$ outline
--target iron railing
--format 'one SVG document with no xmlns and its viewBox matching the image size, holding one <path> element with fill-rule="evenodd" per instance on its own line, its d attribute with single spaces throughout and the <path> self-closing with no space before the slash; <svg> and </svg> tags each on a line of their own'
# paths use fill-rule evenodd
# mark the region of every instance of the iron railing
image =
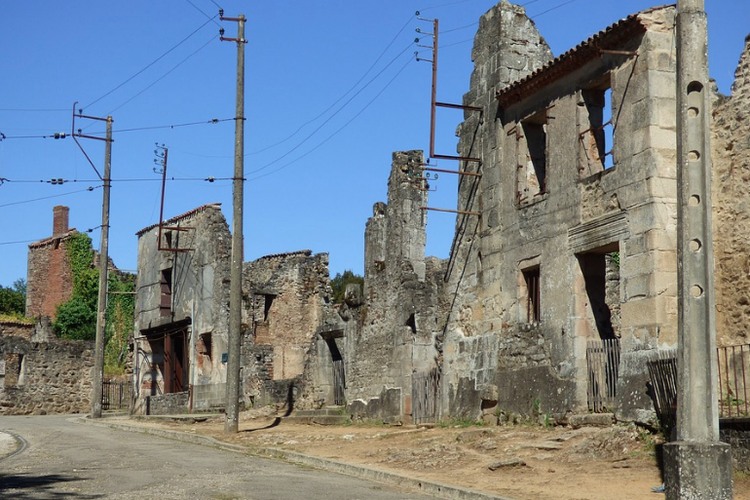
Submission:
<svg viewBox="0 0 750 500">
<path fill-rule="evenodd" d="M 719 409 L 720 417 L 750 417 L 750 404 L 748 400 L 748 376 L 750 376 L 750 344 L 717 347 L 719 382 Z"/>
<path fill-rule="evenodd" d="M 124 409 L 128 409 L 132 398 L 132 384 L 129 382 L 119 382 L 111 380 L 103 380 L 102 403 L 102 410 Z"/>
</svg>

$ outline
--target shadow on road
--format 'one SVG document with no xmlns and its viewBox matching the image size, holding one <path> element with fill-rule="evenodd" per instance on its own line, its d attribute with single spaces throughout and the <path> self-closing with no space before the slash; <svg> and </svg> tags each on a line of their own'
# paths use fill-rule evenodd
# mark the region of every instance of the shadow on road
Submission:
<svg viewBox="0 0 750 500">
<path fill-rule="evenodd" d="M 11 498 L 15 500 L 45 500 L 68 499 L 92 499 L 103 498 L 104 494 L 98 494 L 92 495 L 73 492 L 55 491 L 55 485 L 68 482 L 86 480 L 83 478 L 72 476 L 55 474 L 45 475 L 29 475 L 21 474 L 17 475 L 0 473 L 0 498 Z"/>
</svg>

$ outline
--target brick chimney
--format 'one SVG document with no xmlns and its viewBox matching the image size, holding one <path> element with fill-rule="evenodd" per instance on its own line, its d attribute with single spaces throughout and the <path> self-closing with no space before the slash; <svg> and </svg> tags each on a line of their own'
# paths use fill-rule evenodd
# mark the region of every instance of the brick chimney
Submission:
<svg viewBox="0 0 750 500">
<path fill-rule="evenodd" d="M 69 228 L 69 207 L 65 206 L 54 206 L 53 209 L 53 236 L 59 236 L 67 232 Z"/>
</svg>

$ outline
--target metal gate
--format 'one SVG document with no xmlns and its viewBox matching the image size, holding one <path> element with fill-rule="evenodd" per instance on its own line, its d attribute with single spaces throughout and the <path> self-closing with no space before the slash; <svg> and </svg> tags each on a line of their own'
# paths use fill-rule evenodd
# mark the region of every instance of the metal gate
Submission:
<svg viewBox="0 0 750 500">
<path fill-rule="evenodd" d="M 436 367 L 428 372 L 412 373 L 412 411 L 413 421 L 415 424 L 436 422 L 438 414 L 438 401 L 440 381 L 440 373 Z"/>
<path fill-rule="evenodd" d="M 334 401 L 334 405 L 339 406 L 346 404 L 345 393 L 345 386 L 346 388 L 344 363 L 342 359 L 333 360 L 333 379 Z"/>
<path fill-rule="evenodd" d="M 620 356 L 620 345 L 618 339 L 608 339 L 604 340 L 588 340 L 586 353 L 588 384 L 587 397 L 589 410 L 599 413 L 614 409 L 616 402 L 616 388 L 618 376 Z"/>
<path fill-rule="evenodd" d="M 109 380 L 103 381 L 102 402 L 102 410 L 121 409 L 128 409 L 132 395 L 132 385 L 128 382 L 120 382 Z"/>
</svg>

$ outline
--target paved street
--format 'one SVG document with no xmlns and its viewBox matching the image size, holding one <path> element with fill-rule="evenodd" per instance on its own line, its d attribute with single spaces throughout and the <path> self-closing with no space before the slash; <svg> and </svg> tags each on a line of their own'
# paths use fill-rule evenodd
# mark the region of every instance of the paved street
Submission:
<svg viewBox="0 0 750 500">
<path fill-rule="evenodd" d="M 0 498 L 18 500 L 35 499 L 127 499 L 286 500 L 371 500 L 424 499 L 429 497 L 400 492 L 388 486 L 293 465 L 280 461 L 258 458 L 205 446 L 189 444 L 152 436 L 75 423 L 70 416 L 0 417 L 0 458 L 0 482 Z M 21 448 L 16 451 L 15 441 Z"/>
</svg>

